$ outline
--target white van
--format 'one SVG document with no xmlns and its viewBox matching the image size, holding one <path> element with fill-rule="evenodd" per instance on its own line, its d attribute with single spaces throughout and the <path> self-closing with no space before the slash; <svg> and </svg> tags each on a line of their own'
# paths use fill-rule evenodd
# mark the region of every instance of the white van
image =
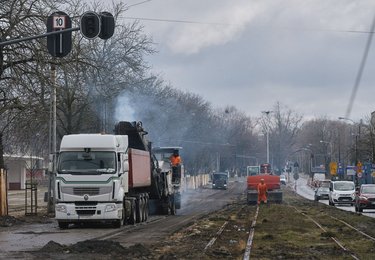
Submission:
<svg viewBox="0 0 375 260">
<path fill-rule="evenodd" d="M 355 186 L 354 182 L 350 181 L 332 181 L 331 180 L 329 190 L 330 188 L 329 195 L 329 205 L 335 206 L 333 205 L 337 204 L 349 204 L 353 206 L 355 202 Z"/>
</svg>

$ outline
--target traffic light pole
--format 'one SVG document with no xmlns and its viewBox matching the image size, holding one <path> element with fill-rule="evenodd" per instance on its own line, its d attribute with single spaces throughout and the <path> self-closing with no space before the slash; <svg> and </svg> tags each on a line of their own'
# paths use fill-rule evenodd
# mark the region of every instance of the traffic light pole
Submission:
<svg viewBox="0 0 375 260">
<path fill-rule="evenodd" d="M 74 27 L 76 28 L 72 28 L 56 31 L 50 32 L 40 35 L 33 36 L 16 39 L 5 41 L 0 41 L 0 47 L 4 46 L 21 42 L 25 41 L 32 40 L 49 36 L 54 35 L 70 32 L 77 31 L 81 30 L 80 29 L 79 27 Z"/>
</svg>

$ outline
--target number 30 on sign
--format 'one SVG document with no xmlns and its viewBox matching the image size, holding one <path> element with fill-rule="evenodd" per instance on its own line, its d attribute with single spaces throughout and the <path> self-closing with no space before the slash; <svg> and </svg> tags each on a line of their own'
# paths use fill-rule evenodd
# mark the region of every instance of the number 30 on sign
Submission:
<svg viewBox="0 0 375 260">
<path fill-rule="evenodd" d="M 66 27 L 66 20 L 65 22 L 66 17 L 64 16 L 53 16 L 53 29 L 65 29 Z"/>
</svg>

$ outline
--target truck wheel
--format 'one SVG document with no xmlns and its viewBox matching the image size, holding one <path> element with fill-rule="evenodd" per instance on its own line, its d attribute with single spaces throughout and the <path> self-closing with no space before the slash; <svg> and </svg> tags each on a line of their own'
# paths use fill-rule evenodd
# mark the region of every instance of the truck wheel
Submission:
<svg viewBox="0 0 375 260">
<path fill-rule="evenodd" d="M 120 228 L 122 224 L 122 220 L 118 220 L 114 221 L 113 225 L 115 229 L 116 228 Z"/>
<path fill-rule="evenodd" d="M 133 199 L 131 202 L 131 206 L 130 215 L 128 221 L 129 224 L 134 225 L 136 221 L 136 211 L 135 202 Z"/>
<path fill-rule="evenodd" d="M 60 229 L 67 229 L 69 225 L 69 223 L 67 222 L 60 222 L 59 220 L 58 225 Z"/>
<path fill-rule="evenodd" d="M 181 207 L 181 194 L 179 193 L 177 194 L 175 194 L 175 205 L 176 209 L 180 209 Z"/>
<path fill-rule="evenodd" d="M 140 223 L 141 222 L 142 214 L 142 210 L 141 199 L 138 197 L 136 200 L 136 223 Z"/>
<path fill-rule="evenodd" d="M 169 201 L 163 201 L 161 204 L 161 210 L 163 215 L 169 215 Z"/>
<path fill-rule="evenodd" d="M 143 222 L 145 221 L 145 197 L 141 197 L 140 199 L 140 203 L 141 213 L 140 221 Z"/>
<path fill-rule="evenodd" d="M 171 215 L 176 215 L 176 208 L 174 196 L 171 196 L 170 199 L 170 209 Z"/>
<path fill-rule="evenodd" d="M 148 203 L 149 201 L 147 196 L 143 199 L 145 200 L 144 207 L 144 221 L 145 223 L 148 219 L 149 211 L 148 207 L 149 207 Z"/>
</svg>

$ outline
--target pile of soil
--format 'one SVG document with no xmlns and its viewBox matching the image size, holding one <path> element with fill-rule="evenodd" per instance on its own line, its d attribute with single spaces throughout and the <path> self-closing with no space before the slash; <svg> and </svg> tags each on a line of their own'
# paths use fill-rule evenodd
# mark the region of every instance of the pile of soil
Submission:
<svg viewBox="0 0 375 260">
<path fill-rule="evenodd" d="M 20 224 L 24 222 L 19 219 L 8 215 L 4 216 L 0 216 L 0 227 L 9 227 L 19 224 Z"/>
<path fill-rule="evenodd" d="M 151 253 L 150 250 L 141 244 L 137 244 L 133 246 L 126 248 L 122 246 L 119 242 L 104 240 L 87 240 L 68 246 L 62 245 L 53 241 L 48 242 L 45 246 L 36 252 L 36 254 L 61 254 L 66 255 L 67 259 L 72 256 L 82 255 L 79 257 L 86 256 L 95 255 L 99 259 L 104 259 L 109 258 L 113 259 L 120 258 L 125 256 L 129 259 L 148 259 Z"/>
</svg>

